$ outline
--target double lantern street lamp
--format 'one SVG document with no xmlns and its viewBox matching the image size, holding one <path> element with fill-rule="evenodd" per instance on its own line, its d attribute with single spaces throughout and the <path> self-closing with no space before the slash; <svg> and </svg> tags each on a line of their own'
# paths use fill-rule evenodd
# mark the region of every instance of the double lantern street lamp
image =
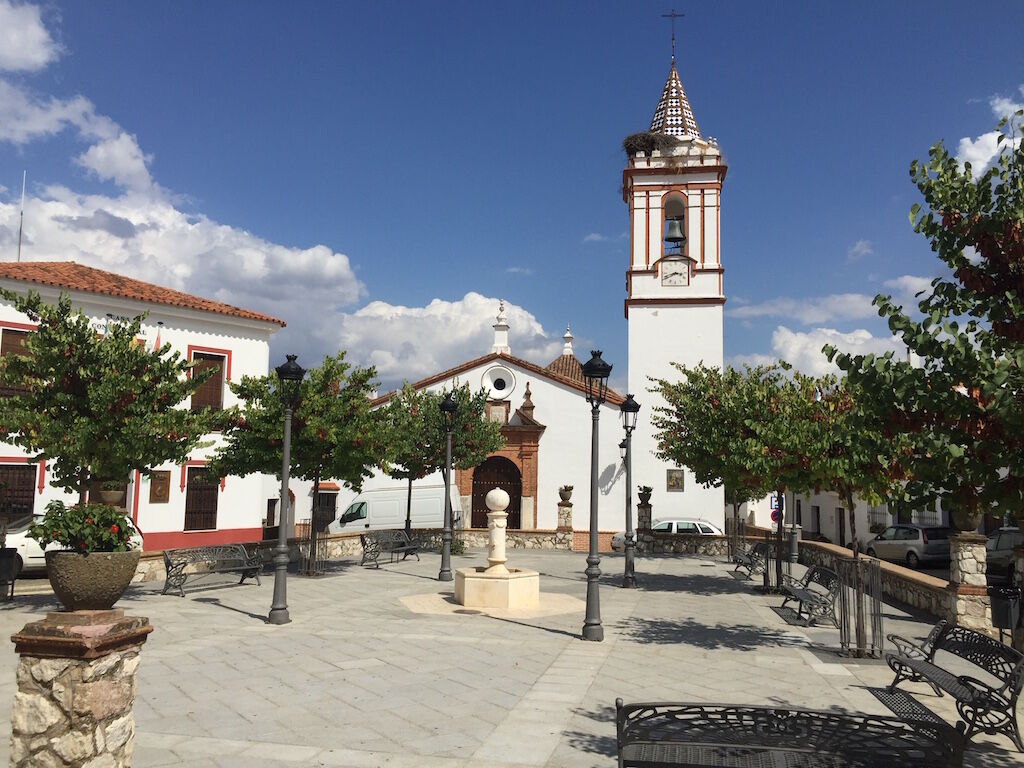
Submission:
<svg viewBox="0 0 1024 768">
<path fill-rule="evenodd" d="M 452 513 L 450 489 L 451 471 L 452 436 L 457 408 L 457 404 L 452 397 L 451 392 L 447 392 L 439 407 L 441 412 L 446 436 L 446 456 L 444 482 L 445 498 L 444 526 L 442 536 L 441 565 L 438 577 L 438 581 L 452 581 L 453 577 L 450 564 L 452 533 Z"/>
<path fill-rule="evenodd" d="M 590 504 L 589 553 L 587 559 L 588 566 L 585 571 L 587 578 L 586 612 L 582 635 L 583 640 L 602 641 L 604 636 L 600 615 L 599 591 L 600 561 L 598 554 L 598 428 L 600 407 L 605 402 L 607 391 L 607 383 L 612 367 L 601 358 L 601 352 L 595 349 L 590 360 L 581 367 L 586 387 L 586 398 L 592 409 L 592 440 Z"/>
<path fill-rule="evenodd" d="M 622 586 L 626 588 L 635 588 L 637 584 L 634 570 L 635 540 L 632 517 L 631 491 L 632 487 L 631 470 L 631 437 L 636 425 L 640 406 L 629 393 L 620 408 L 625 437 L 620 444 L 620 452 L 625 468 L 625 481 L 626 485 L 625 502 L 626 533 L 625 540 L 625 570 Z"/>
<path fill-rule="evenodd" d="M 298 401 L 299 395 L 299 385 L 306 371 L 296 361 L 296 355 L 286 355 L 287 361 L 275 369 L 280 385 L 279 389 L 285 408 L 284 416 L 283 457 L 281 481 L 280 512 L 278 516 L 278 541 L 274 556 L 274 566 L 275 570 L 273 600 L 268 619 L 270 624 L 283 624 L 291 622 L 287 606 L 286 585 L 289 556 L 287 530 L 286 522 L 288 517 L 290 453 L 292 412 Z"/>
</svg>

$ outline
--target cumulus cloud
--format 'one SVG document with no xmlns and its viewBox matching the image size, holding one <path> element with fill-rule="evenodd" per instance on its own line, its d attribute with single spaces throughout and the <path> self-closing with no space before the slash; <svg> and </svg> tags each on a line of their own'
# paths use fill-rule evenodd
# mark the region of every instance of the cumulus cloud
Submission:
<svg viewBox="0 0 1024 768">
<path fill-rule="evenodd" d="M 375 300 L 354 312 L 341 315 L 335 346 L 348 350 L 351 358 L 376 367 L 384 388 L 391 388 L 403 380 L 415 381 L 490 352 L 493 342 L 493 328 L 500 299 L 471 292 L 458 301 L 433 300 L 423 307 L 408 307 Z M 521 307 L 505 302 L 505 312 L 509 326 L 509 342 L 513 355 L 544 366 L 560 354 L 562 343 L 559 338 L 549 336 L 533 314 Z"/>
<path fill-rule="evenodd" d="M 858 293 L 845 293 L 805 299 L 780 297 L 757 304 L 750 304 L 727 309 L 726 313 L 733 318 L 747 320 L 775 317 L 791 318 L 808 325 L 843 320 L 856 320 L 874 316 L 876 311 L 871 304 L 873 297 Z"/>
<path fill-rule="evenodd" d="M 134 136 L 121 132 L 117 137 L 100 141 L 76 158 L 77 163 L 93 173 L 102 180 L 111 181 L 121 187 L 138 191 L 145 191 L 151 189 L 153 185 L 147 165 L 152 158 L 143 154 Z"/>
<path fill-rule="evenodd" d="M 901 276 L 887 280 L 883 283 L 884 287 L 892 291 L 894 295 L 905 297 L 907 298 L 914 297 L 919 293 L 930 289 L 933 278 L 920 276 L 908 275 Z"/>
<path fill-rule="evenodd" d="M 60 48 L 51 37 L 42 21 L 39 7 L 26 4 L 14 4 L 5 0 L 0 0 L 0 71 L 28 72 L 40 70 L 59 56 Z"/>
<path fill-rule="evenodd" d="M 842 351 L 852 354 L 883 354 L 888 351 L 900 352 L 906 348 L 894 337 L 875 337 L 867 330 L 859 329 L 848 332 L 843 332 L 830 328 L 816 328 L 807 332 L 796 332 L 784 326 L 778 326 L 772 334 L 771 347 L 774 354 L 790 363 L 798 370 L 811 375 L 821 375 L 829 373 L 838 373 L 838 369 L 830 363 L 821 351 L 823 346 L 830 344 Z"/>
<path fill-rule="evenodd" d="M 1019 136 L 1010 141 L 998 142 L 1000 132 L 992 131 L 973 139 L 965 137 L 960 140 L 956 154 L 956 158 L 962 169 L 966 163 L 971 163 L 972 175 L 976 177 L 982 174 L 1008 146 L 1017 146 L 1021 140 Z M 1024 85 L 1020 85 L 1019 90 L 1020 97 L 994 96 L 989 101 L 993 115 L 998 121 L 1024 108 Z"/>
<path fill-rule="evenodd" d="M 602 242 L 608 240 L 608 237 L 602 234 L 598 233 L 588 233 L 583 239 L 583 243 L 598 242 Z"/>
<path fill-rule="evenodd" d="M 67 99 L 49 98 L 37 95 L 4 80 L 0 80 L 0 140 L 18 145 L 22 145 L 34 139 L 52 136 L 70 127 L 77 129 L 80 137 L 86 140 L 107 140 L 116 138 L 120 131 L 116 123 L 105 116 L 99 115 L 91 101 L 80 95 Z"/>
<path fill-rule="evenodd" d="M 726 364 L 735 369 L 739 369 L 747 365 L 753 367 L 765 365 L 771 365 L 778 362 L 779 358 L 775 356 L 758 353 L 742 354 L 730 356 L 726 358 Z"/>
<path fill-rule="evenodd" d="M 866 256 L 873 255 L 874 251 L 871 241 L 862 239 L 851 245 L 847 252 L 847 258 L 848 262 L 856 262 Z"/>
</svg>

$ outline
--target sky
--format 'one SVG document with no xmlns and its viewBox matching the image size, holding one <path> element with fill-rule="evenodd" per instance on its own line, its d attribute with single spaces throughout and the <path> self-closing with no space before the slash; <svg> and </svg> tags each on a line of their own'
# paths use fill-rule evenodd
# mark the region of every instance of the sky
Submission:
<svg viewBox="0 0 1024 768">
<path fill-rule="evenodd" d="M 579 358 L 598 347 L 613 366 L 612 385 L 624 389 L 628 348 L 623 310 L 628 214 L 621 197 L 622 138 L 647 128 L 669 69 L 671 33 L 666 2 L 262 2 L 0 2 L 0 259 L 16 258 L 22 172 L 27 171 L 23 260 L 73 260 L 280 317 L 289 324 L 271 343 L 271 366 L 291 352 L 308 366 L 341 349 L 356 363 L 376 365 L 383 387 L 425 376 L 488 352 L 499 298 L 506 301 L 512 353 L 543 366 L 558 355 L 569 323 Z M 722 211 L 726 362 L 735 365 L 784 358 L 811 374 L 830 370 L 819 349 L 827 341 L 852 352 L 898 349 L 870 302 L 881 291 L 909 303 L 942 266 L 907 220 L 917 196 L 907 169 L 938 140 L 977 169 L 993 161 L 998 117 L 1024 105 L 1024 2 L 677 3 L 677 65 L 701 131 L 717 139 L 728 164 Z"/>
</svg>

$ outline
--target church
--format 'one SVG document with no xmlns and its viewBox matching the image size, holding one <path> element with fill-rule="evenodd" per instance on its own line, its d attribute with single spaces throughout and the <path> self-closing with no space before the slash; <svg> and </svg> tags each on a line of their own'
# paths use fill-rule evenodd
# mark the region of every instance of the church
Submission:
<svg viewBox="0 0 1024 768">
<path fill-rule="evenodd" d="M 630 220 L 624 313 L 628 328 L 628 389 L 642 405 L 632 441 L 633 516 L 635 525 L 636 486 L 651 486 L 654 517 L 695 516 L 723 526 L 724 500 L 722 488 L 700 488 L 689 471 L 658 459 L 651 415 L 658 404 L 650 390 L 652 378 L 678 379 L 674 364 L 723 366 L 723 269 L 721 255 L 721 195 L 727 168 L 716 140 L 702 136 L 673 59 L 648 131 L 629 137 L 621 190 Z M 501 486 L 511 497 L 509 529 L 552 530 L 557 526 L 558 488 L 574 485 L 573 530 L 589 531 L 591 419 L 581 365 L 567 327 L 562 354 L 554 360 L 537 363 L 514 356 L 515 329 L 510 327 L 500 306 L 494 326 L 494 343 L 483 355 L 411 384 L 416 389 L 441 390 L 463 385 L 488 391 L 487 417 L 500 422 L 507 445 L 474 469 L 454 473 L 462 508 L 462 525 L 475 528 L 487 525 L 482 496 L 492 487 Z M 607 533 L 625 529 L 625 469 L 618 444 L 625 438 L 619 411 L 626 394 L 610 391 L 600 413 L 598 485 L 599 531 Z M 388 477 L 369 478 L 365 490 L 397 485 Z M 343 490 L 338 500 L 340 511 L 356 496 Z M 420 481 L 425 484 L 441 483 L 440 475 Z"/>
</svg>

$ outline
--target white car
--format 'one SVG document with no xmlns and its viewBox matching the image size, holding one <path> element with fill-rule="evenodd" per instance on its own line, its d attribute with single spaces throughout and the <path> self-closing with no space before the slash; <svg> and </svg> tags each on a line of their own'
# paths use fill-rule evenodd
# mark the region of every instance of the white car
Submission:
<svg viewBox="0 0 1024 768">
<path fill-rule="evenodd" d="M 652 532 L 661 533 L 716 536 L 725 535 L 718 527 L 703 519 L 672 519 L 655 521 L 652 525 Z M 625 532 L 620 532 L 613 535 L 611 541 L 611 547 L 614 552 L 623 551 L 625 547 Z"/>
</svg>

